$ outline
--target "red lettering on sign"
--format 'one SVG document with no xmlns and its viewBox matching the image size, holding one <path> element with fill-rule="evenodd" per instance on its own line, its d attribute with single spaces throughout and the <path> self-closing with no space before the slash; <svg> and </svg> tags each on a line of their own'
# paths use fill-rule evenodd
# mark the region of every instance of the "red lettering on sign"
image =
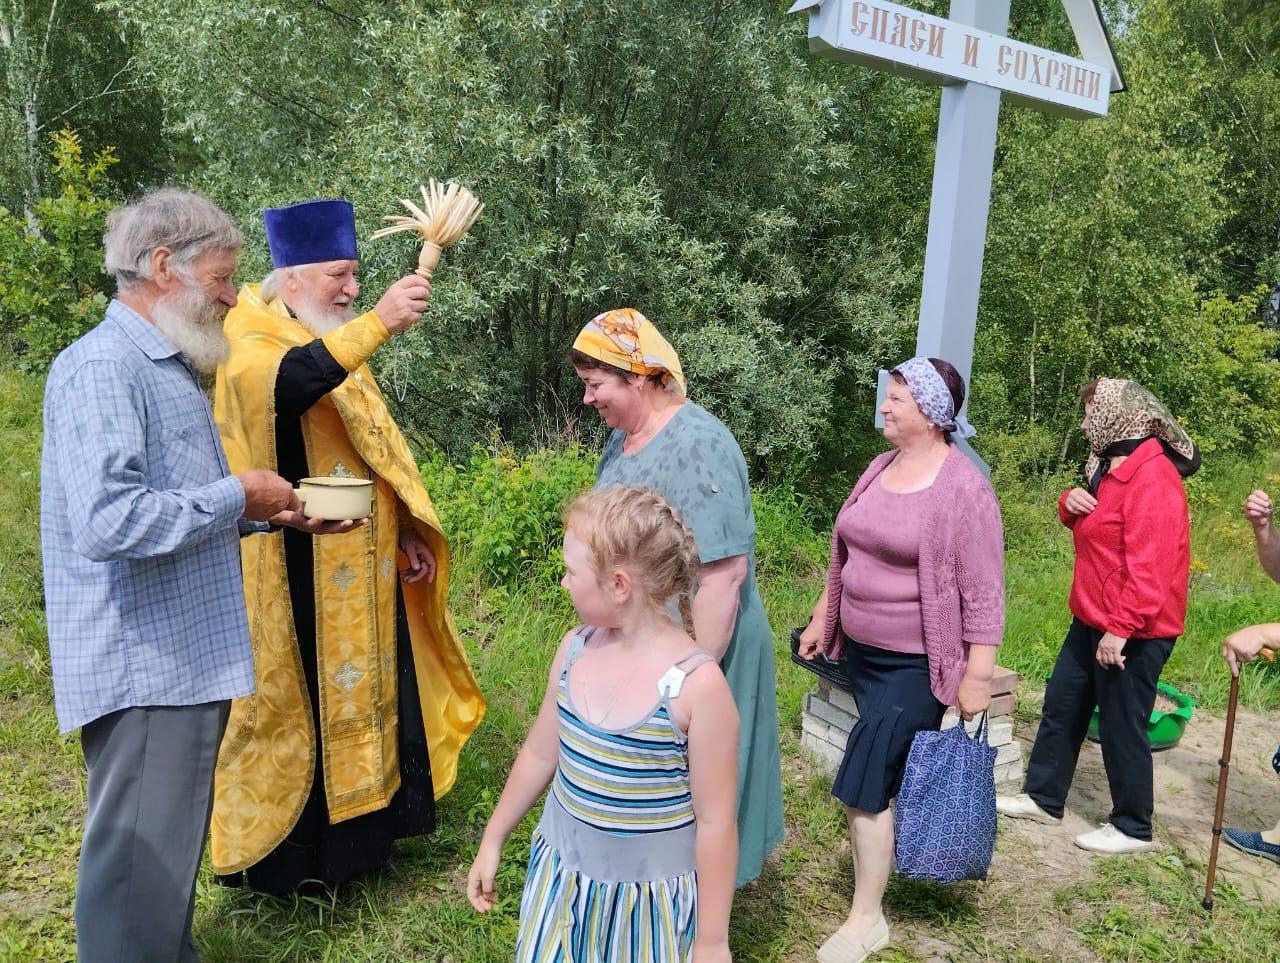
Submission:
<svg viewBox="0 0 1280 963">
<path fill-rule="evenodd" d="M 1006 44 L 1002 44 L 999 49 L 997 58 L 998 72 L 1001 75 L 1007 75 L 1012 65 L 1012 48 Z"/>
<path fill-rule="evenodd" d="M 894 45 L 905 48 L 908 36 L 908 18 L 899 13 L 895 13 L 893 17 L 893 24 L 889 42 Z"/>
<path fill-rule="evenodd" d="M 1032 71 L 1032 82 L 1039 84 L 1043 83 L 1041 76 L 1041 67 L 1045 58 L 1038 55 L 1032 54 L 1030 58 Z"/>
<path fill-rule="evenodd" d="M 1027 76 L 1028 64 L 1028 55 L 1026 51 L 1022 50 L 1017 50 L 1014 56 L 1014 76 L 1019 80 L 1025 80 Z"/>
<path fill-rule="evenodd" d="M 924 47 L 925 43 L 924 34 L 928 26 L 923 20 L 917 19 L 912 21 L 911 32 L 911 37 L 909 48 L 914 52 L 918 52 Z"/>
<path fill-rule="evenodd" d="M 871 16 L 871 31 L 870 36 L 874 39 L 882 43 L 886 42 L 887 33 L 889 18 L 889 12 L 877 7 L 872 9 Z"/>
<path fill-rule="evenodd" d="M 862 36 L 865 32 L 867 28 L 867 21 L 868 5 L 864 2 L 855 2 L 852 6 L 851 26 L 852 32 L 855 36 Z"/>
<path fill-rule="evenodd" d="M 943 54 L 943 41 L 945 33 L 945 28 L 934 24 L 930 24 L 930 28 L 931 34 L 927 53 L 931 56 L 941 58 Z"/>
</svg>

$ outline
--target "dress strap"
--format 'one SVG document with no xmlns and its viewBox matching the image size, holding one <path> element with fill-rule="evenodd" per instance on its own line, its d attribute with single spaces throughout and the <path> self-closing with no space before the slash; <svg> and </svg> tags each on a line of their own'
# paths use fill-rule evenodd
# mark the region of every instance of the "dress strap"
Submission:
<svg viewBox="0 0 1280 963">
<path fill-rule="evenodd" d="M 679 661 L 666 671 L 657 684 L 659 693 L 664 699 L 669 700 L 678 697 L 687 676 L 703 665 L 716 660 L 714 656 L 703 650 L 697 650 Z"/>
<path fill-rule="evenodd" d="M 584 626 L 579 627 L 575 632 L 569 643 L 564 669 L 565 673 L 570 666 L 574 664 L 584 651 L 586 642 L 590 639 L 596 630 L 594 626 Z"/>
</svg>

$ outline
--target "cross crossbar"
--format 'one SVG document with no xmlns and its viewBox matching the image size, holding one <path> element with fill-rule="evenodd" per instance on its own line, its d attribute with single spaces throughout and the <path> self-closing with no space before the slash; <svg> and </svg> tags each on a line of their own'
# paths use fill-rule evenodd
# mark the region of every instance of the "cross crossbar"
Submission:
<svg viewBox="0 0 1280 963">
<path fill-rule="evenodd" d="M 809 10 L 809 49 L 818 56 L 889 71 L 941 85 L 970 82 L 1000 89 L 1014 102 L 1043 111 L 1081 117 L 1106 116 L 1114 75 L 1109 65 L 1101 65 L 1022 42 L 966 24 L 924 13 L 884 0 L 797 0 L 791 11 Z"/>
</svg>

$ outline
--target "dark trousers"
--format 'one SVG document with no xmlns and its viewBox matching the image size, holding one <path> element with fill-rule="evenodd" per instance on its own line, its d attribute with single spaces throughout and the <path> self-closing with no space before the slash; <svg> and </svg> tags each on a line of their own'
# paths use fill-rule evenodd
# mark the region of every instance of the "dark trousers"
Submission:
<svg viewBox="0 0 1280 963">
<path fill-rule="evenodd" d="M 1173 648 L 1174 639 L 1129 639 L 1123 650 L 1125 669 L 1099 666 L 1095 651 L 1104 633 L 1074 618 L 1047 686 L 1042 719 L 1029 760 L 1025 791 L 1046 813 L 1061 818 L 1094 705 L 1098 706 L 1101 748 L 1113 804 L 1109 821 L 1127 836 L 1150 841 L 1154 801 L 1151 751 L 1147 727 L 1155 700 L 1157 680 Z"/>
<path fill-rule="evenodd" d="M 190 936 L 198 871 L 211 812 L 214 766 L 231 705 L 225 701 L 186 707 L 140 707 L 113 712 L 83 727 L 81 736 L 88 777 L 88 810 L 80 858 L 75 910 L 78 958 L 83 963 L 183 963 L 199 959 Z"/>
</svg>

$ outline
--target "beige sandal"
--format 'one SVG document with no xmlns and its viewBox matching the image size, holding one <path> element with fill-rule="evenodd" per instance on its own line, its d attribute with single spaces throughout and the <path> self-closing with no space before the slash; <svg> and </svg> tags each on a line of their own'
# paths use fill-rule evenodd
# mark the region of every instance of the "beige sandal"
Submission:
<svg viewBox="0 0 1280 963">
<path fill-rule="evenodd" d="M 868 933 L 864 941 L 855 937 L 851 929 L 846 925 L 842 925 L 817 951 L 817 960 L 821 963 L 861 963 L 874 953 L 888 945 L 891 939 L 886 919 L 881 915 Z"/>
</svg>

